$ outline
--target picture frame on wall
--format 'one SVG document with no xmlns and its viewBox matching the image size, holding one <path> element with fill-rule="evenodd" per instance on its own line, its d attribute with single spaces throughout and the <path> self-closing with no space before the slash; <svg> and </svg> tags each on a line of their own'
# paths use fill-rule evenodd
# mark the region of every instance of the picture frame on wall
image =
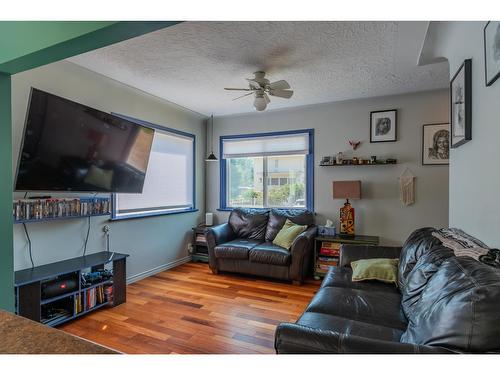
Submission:
<svg viewBox="0 0 500 375">
<path fill-rule="evenodd" d="M 491 86 L 500 76 L 500 21 L 489 21 L 484 28 L 484 46 L 485 68 L 485 74 L 486 86 Z"/>
<path fill-rule="evenodd" d="M 450 83 L 450 99 L 451 139 L 451 147 L 456 148 L 466 143 L 472 139 L 471 126 L 471 122 L 472 116 L 471 111 L 472 99 L 471 95 L 472 81 L 472 59 L 467 59 L 458 69 L 456 73 L 453 77 Z"/>
<path fill-rule="evenodd" d="M 423 125 L 422 140 L 422 165 L 449 165 L 450 141 L 450 123 L 437 123 L 435 124 L 427 124 Z"/>
<path fill-rule="evenodd" d="M 370 112 L 370 143 L 387 142 L 393 142 L 397 141 L 397 110 L 393 108 L 393 110 L 375 111 Z"/>
</svg>

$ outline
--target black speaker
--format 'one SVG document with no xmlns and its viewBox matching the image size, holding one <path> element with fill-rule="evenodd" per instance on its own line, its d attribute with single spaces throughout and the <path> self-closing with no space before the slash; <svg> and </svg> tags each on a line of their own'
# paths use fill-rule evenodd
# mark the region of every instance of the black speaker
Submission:
<svg viewBox="0 0 500 375">
<path fill-rule="evenodd" d="M 72 292 L 78 289 L 77 281 L 73 278 L 64 279 L 60 280 L 59 279 L 46 282 L 42 284 L 41 289 L 41 295 L 43 299 L 55 297 L 63 294 Z"/>
</svg>

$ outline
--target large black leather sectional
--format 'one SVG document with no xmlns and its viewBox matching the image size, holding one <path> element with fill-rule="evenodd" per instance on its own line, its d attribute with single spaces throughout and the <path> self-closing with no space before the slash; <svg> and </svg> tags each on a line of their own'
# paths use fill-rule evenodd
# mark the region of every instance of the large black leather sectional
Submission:
<svg viewBox="0 0 500 375">
<path fill-rule="evenodd" d="M 275 341 L 276 353 L 500 353 L 500 270 L 468 257 L 457 257 L 436 238 L 432 236 L 433 228 L 423 228 L 413 232 L 402 247 L 383 247 L 343 245 L 339 267 L 332 267 L 327 274 L 319 290 L 303 314 L 296 323 L 282 323 L 277 327 Z M 367 258 L 399 258 L 398 286 L 379 282 L 352 282 L 350 263 L 355 260 Z"/>
<path fill-rule="evenodd" d="M 317 229 L 314 223 L 314 213 L 301 209 L 251 209 L 237 208 L 231 212 L 228 222 L 205 230 L 209 255 L 209 265 L 213 273 L 217 274 L 220 271 L 235 272 L 292 281 L 297 284 L 302 283 L 304 277 L 309 271 L 312 258 L 314 239 Z M 307 230 L 298 236 L 293 243 L 290 249 L 285 249 L 271 243 L 283 226 L 287 218 L 299 225 L 308 225 Z"/>
</svg>

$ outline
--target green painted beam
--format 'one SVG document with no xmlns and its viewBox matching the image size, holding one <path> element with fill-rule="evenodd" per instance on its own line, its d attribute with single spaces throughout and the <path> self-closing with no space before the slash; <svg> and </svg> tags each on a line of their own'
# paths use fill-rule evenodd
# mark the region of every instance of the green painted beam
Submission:
<svg viewBox="0 0 500 375">
<path fill-rule="evenodd" d="M 14 295 L 13 246 L 13 229 L 12 206 L 13 189 L 12 174 L 12 151 L 11 118 L 11 76 L 0 73 L 0 182 L 0 308 L 12 311 L 14 310 Z"/>
<path fill-rule="evenodd" d="M 125 21 L 115 23 L 99 29 L 71 39 L 62 41 L 58 43 L 28 54 L 10 61 L 6 62 L 0 64 L 0 72 L 13 75 L 20 72 L 58 61 L 93 50 L 151 32 L 177 24 L 180 21 Z"/>
<path fill-rule="evenodd" d="M 111 25 L 117 22 L 89 21 L 82 22 L 62 21 L 4 21 L 0 23 L 0 64 L 25 56 L 29 54 L 62 42 L 66 41 Z"/>
</svg>

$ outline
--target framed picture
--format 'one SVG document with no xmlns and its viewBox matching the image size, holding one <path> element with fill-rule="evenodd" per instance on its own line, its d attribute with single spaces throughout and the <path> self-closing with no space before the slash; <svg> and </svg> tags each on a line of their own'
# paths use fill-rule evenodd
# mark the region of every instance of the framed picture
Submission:
<svg viewBox="0 0 500 375">
<path fill-rule="evenodd" d="M 472 59 L 467 59 L 460 67 L 452 79 L 450 84 L 451 136 L 451 147 L 454 148 L 458 147 L 472 139 L 471 128 L 471 105 L 472 101 L 471 94 L 471 86 L 472 76 L 471 72 L 472 66 Z"/>
<path fill-rule="evenodd" d="M 422 144 L 422 165 L 445 165 L 449 164 L 450 138 L 450 124 L 446 123 L 441 123 L 437 124 L 429 124 L 423 125 Z"/>
<path fill-rule="evenodd" d="M 395 110 L 375 111 L 370 113 L 370 143 L 385 142 L 395 142 L 397 139 L 397 110 L 393 109 Z"/>
<path fill-rule="evenodd" d="M 486 86 L 491 86 L 500 76 L 500 21 L 492 21 L 487 23 L 484 29 L 484 43 L 485 65 L 485 70 Z"/>
</svg>

